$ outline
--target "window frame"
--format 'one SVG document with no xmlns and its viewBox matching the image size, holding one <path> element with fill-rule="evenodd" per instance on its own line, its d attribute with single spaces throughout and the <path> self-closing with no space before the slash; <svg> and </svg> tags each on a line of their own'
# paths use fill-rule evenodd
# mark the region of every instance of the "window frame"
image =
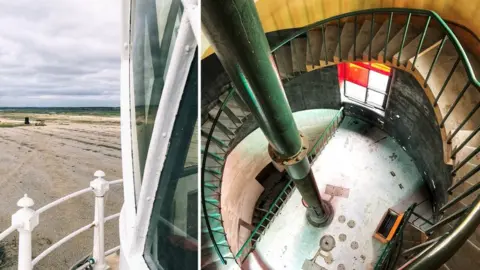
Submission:
<svg viewBox="0 0 480 270">
<path fill-rule="evenodd" d="M 120 269 L 150 269 L 144 255 L 147 235 L 150 224 L 154 200 L 160 180 L 158 176 L 162 171 L 166 160 L 165 156 L 168 150 L 176 118 L 182 98 L 190 68 L 199 66 L 192 63 L 197 52 L 196 26 L 200 23 L 189 21 L 198 17 L 182 14 L 177 37 L 173 43 L 173 48 L 166 72 L 165 82 L 157 112 L 160 117 L 155 118 L 153 130 L 149 146 L 144 173 L 140 183 L 138 177 L 138 155 L 134 152 L 139 148 L 135 130 L 135 97 L 132 72 L 133 72 L 132 53 L 132 32 L 135 19 L 135 10 L 136 0 L 122 0 L 122 42 L 123 46 L 121 60 L 121 132 L 122 154 L 122 165 L 124 185 L 124 202 L 119 221 L 119 234 L 121 250 Z"/>
<path fill-rule="evenodd" d="M 341 63 L 343 70 L 343 74 L 344 78 L 340 78 L 339 74 L 339 79 L 343 85 L 343 96 L 348 99 L 354 102 L 359 103 L 364 106 L 374 108 L 383 111 L 385 111 L 389 94 L 391 83 L 393 76 L 394 70 L 392 67 L 389 75 L 383 74 L 388 77 L 386 88 L 384 92 L 368 87 L 369 80 L 370 76 L 370 72 L 374 72 L 381 73 L 372 69 L 371 68 L 371 63 L 367 63 L 369 64 L 368 68 L 363 65 L 359 66 L 368 70 L 367 77 L 367 86 L 362 86 L 355 83 L 347 80 L 346 75 L 346 68 L 348 63 Z M 365 87 L 365 97 L 363 101 L 351 96 L 347 95 L 347 81 L 350 83 L 355 84 L 361 87 Z M 369 91 L 375 92 L 384 96 L 383 101 L 381 106 L 372 102 L 368 102 Z M 353 62 L 354 64 L 359 62 Z M 342 87 L 342 85 L 339 86 Z"/>
</svg>

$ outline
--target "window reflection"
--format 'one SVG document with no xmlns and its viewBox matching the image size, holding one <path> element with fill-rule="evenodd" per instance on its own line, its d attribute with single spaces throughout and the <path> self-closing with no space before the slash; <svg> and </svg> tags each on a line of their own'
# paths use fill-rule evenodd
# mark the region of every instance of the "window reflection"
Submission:
<svg viewBox="0 0 480 270">
<path fill-rule="evenodd" d="M 179 1 L 163 0 L 156 1 L 152 0 L 136 1 L 132 39 L 133 44 L 132 51 L 133 81 L 135 109 L 135 125 L 134 130 L 136 137 L 137 149 L 134 149 L 138 163 L 134 176 L 138 179 L 142 179 L 147 155 L 156 116 L 164 84 L 164 80 L 166 75 L 166 70 L 177 34 L 175 30 L 179 27 L 181 13 Z"/>
</svg>

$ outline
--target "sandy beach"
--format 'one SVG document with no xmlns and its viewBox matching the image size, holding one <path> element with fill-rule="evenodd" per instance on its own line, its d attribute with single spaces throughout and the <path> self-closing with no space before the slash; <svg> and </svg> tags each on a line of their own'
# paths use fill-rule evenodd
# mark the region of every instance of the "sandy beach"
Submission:
<svg viewBox="0 0 480 270">
<path fill-rule="evenodd" d="M 11 216 L 18 208 L 15 204 L 25 193 L 34 200 L 36 209 L 72 192 L 88 187 L 96 170 L 104 170 L 107 180 L 121 179 L 120 120 L 118 116 L 97 116 L 89 115 L 0 113 L 0 232 L 11 225 Z M 93 208 L 94 198 L 93 193 L 87 193 L 46 212 L 40 216 L 40 223 L 33 233 L 33 257 L 54 243 L 75 230 L 93 221 Z M 56 250 L 37 264 L 36 269 L 66 269 L 83 257 L 91 253 L 93 231 L 89 230 Z M 5 258 L 0 264 L 0 269 L 16 269 L 16 252 L 17 233 L 14 233 L 0 243 L 5 250 Z M 117 213 L 120 209 L 123 201 L 123 191 L 121 185 L 110 188 L 107 198 L 106 215 Z M 118 219 L 106 223 L 106 250 L 118 245 Z M 33 125 L 19 126 L 27 115 Z M 34 126 L 38 119 L 44 119 L 46 126 Z"/>
</svg>

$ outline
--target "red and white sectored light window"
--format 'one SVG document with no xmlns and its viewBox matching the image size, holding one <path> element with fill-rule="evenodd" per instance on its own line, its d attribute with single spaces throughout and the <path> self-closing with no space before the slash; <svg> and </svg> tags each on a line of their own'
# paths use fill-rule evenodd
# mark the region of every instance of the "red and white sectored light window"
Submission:
<svg viewBox="0 0 480 270">
<path fill-rule="evenodd" d="M 391 74 L 391 68 L 383 64 L 363 62 L 355 62 L 353 63 L 342 63 L 337 65 L 339 82 L 344 91 L 344 95 L 348 98 L 377 108 L 384 109 L 386 101 L 388 84 Z"/>
</svg>

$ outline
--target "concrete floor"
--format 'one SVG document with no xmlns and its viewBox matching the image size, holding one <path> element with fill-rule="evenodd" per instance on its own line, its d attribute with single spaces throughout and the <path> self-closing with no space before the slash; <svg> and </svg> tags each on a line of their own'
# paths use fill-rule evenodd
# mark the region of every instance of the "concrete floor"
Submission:
<svg viewBox="0 0 480 270">
<path fill-rule="evenodd" d="M 426 200 L 422 191 L 424 185 L 420 174 L 409 156 L 394 140 L 382 131 L 359 120 L 346 117 L 335 135 L 312 166 L 319 188 L 324 199 L 330 200 L 335 210 L 333 221 L 328 227 L 320 229 L 310 226 L 305 219 L 305 209 L 302 204 L 300 193 L 296 190 L 258 243 L 256 248 L 241 269 L 301 269 L 306 260 L 311 260 L 319 250 L 319 243 L 322 236 L 329 235 L 335 239 L 335 247 L 329 252 L 322 251 L 315 261 L 314 267 L 305 269 L 371 269 L 385 246 L 371 237 L 387 208 L 393 208 L 397 211 L 404 211 L 412 203 Z M 332 196 L 325 194 L 327 184 L 344 188 L 345 196 Z M 428 217 L 431 212 L 431 207 L 423 207 L 423 215 Z"/>
<path fill-rule="evenodd" d="M 256 202 L 262 193 L 264 188 L 255 178 L 271 161 L 267 151 L 268 142 L 264 135 L 260 129 L 256 129 L 245 138 L 230 152 L 226 161 L 223 173 L 223 180 L 221 190 L 222 195 L 221 198 L 223 226 L 232 252 L 236 254 L 251 234 L 251 230 L 242 224 L 251 222 Z M 316 110 L 309 110 L 293 113 L 297 126 L 312 142 L 322 134 L 338 110 L 322 109 Z"/>
</svg>

